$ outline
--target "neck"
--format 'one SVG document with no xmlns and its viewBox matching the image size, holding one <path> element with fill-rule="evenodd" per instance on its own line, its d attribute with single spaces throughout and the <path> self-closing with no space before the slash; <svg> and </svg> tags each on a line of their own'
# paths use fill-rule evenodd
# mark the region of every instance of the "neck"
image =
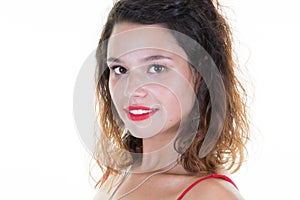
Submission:
<svg viewBox="0 0 300 200">
<path fill-rule="evenodd" d="M 179 131 L 179 124 L 177 124 L 172 127 L 149 138 L 144 138 L 143 141 L 143 153 L 148 154 L 153 152 L 157 152 L 162 150 L 169 146 L 169 147 L 173 147 L 174 141 Z"/>
<path fill-rule="evenodd" d="M 164 137 L 158 135 L 150 138 L 144 139 L 143 140 L 143 155 L 141 163 L 137 166 L 135 166 L 133 170 L 138 173 L 151 172 L 155 171 L 160 170 L 163 168 L 167 167 L 172 164 L 178 159 L 179 155 L 175 150 L 174 147 L 174 141 L 175 139 L 174 134 L 165 134 L 164 132 Z"/>
</svg>

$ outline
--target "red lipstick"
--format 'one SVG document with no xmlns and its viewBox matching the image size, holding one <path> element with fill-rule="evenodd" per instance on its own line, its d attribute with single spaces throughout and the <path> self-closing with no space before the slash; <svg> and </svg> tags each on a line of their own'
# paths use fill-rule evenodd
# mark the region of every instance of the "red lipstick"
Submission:
<svg viewBox="0 0 300 200">
<path fill-rule="evenodd" d="M 139 121 L 147 119 L 158 109 L 154 109 L 146 106 L 129 106 L 127 109 L 127 114 L 130 119 L 134 121 Z"/>
</svg>

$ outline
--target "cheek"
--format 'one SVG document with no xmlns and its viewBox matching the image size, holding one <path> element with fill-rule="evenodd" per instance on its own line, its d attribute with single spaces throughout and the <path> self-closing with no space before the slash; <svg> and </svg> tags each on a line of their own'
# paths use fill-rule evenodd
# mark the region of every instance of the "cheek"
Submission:
<svg viewBox="0 0 300 200">
<path fill-rule="evenodd" d="M 109 90 L 111 94 L 112 94 L 116 85 L 116 80 L 112 78 L 111 79 L 111 74 L 108 81 Z"/>
<path fill-rule="evenodd" d="M 110 95 L 113 101 L 115 100 L 114 94 L 114 90 L 115 86 L 113 80 L 112 82 L 110 78 L 109 81 L 108 86 Z"/>
<path fill-rule="evenodd" d="M 172 92 L 168 96 L 169 100 L 165 103 L 169 108 L 171 113 L 175 116 L 181 115 L 183 117 L 187 116 L 190 112 L 193 107 L 196 97 L 193 86 L 188 82 L 186 80 L 180 81 L 178 80 L 172 87 Z"/>
<path fill-rule="evenodd" d="M 123 98 L 121 95 L 124 93 L 120 91 L 123 89 L 119 86 L 122 86 L 116 83 L 118 82 L 112 79 L 109 79 L 109 90 L 112 101 L 118 111 L 120 110 L 121 102 L 121 101 Z"/>
<path fill-rule="evenodd" d="M 162 108 L 166 114 L 168 121 L 173 121 L 179 117 L 181 116 L 181 103 L 180 103 L 178 94 L 175 93 L 174 89 L 169 88 L 165 87 L 155 87 L 157 88 L 153 88 L 152 92 L 151 92 L 153 96 L 159 103 Z"/>
</svg>

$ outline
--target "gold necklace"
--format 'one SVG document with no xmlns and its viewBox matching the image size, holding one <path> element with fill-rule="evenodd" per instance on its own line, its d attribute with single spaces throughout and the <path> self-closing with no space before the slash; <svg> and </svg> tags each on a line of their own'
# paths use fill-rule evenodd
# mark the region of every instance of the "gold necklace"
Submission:
<svg viewBox="0 0 300 200">
<path fill-rule="evenodd" d="M 132 189 L 125 193 L 121 195 L 116 199 L 119 200 L 123 198 L 133 192 L 140 188 L 142 185 L 152 177 L 158 174 L 161 174 L 167 172 L 172 169 L 178 164 L 177 161 L 176 161 L 174 165 L 172 165 L 168 168 L 162 171 L 159 171 L 152 174 L 147 177 L 140 183 Z M 127 176 L 129 173 L 126 175 Z"/>
</svg>

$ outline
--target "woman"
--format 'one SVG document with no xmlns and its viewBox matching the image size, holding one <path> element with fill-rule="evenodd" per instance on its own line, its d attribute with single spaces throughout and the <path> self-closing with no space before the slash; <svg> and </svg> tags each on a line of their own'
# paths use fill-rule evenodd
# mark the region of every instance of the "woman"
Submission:
<svg viewBox="0 0 300 200">
<path fill-rule="evenodd" d="M 96 91 L 100 125 L 102 133 L 95 148 L 95 159 L 103 171 L 103 176 L 97 185 L 102 190 L 95 199 L 242 199 L 236 186 L 227 174 L 239 169 L 244 159 L 245 144 L 248 139 L 248 123 L 246 114 L 245 91 L 235 75 L 235 65 L 232 53 L 230 28 L 221 14 L 220 7 L 217 1 L 203 0 L 159 0 L 145 1 L 120 0 L 113 6 L 103 30 L 97 51 Z"/>
</svg>

